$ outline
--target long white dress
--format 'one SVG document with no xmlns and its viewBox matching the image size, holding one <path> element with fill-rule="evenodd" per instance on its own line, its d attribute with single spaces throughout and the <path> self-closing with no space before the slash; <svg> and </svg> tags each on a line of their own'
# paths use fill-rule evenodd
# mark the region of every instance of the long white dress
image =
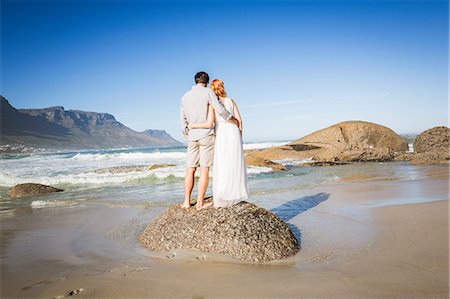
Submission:
<svg viewBox="0 0 450 299">
<path fill-rule="evenodd" d="M 241 201 L 248 199 L 249 195 L 246 165 L 243 153 L 242 137 L 239 129 L 235 124 L 227 122 L 219 115 L 216 112 L 216 128 L 215 149 L 213 169 L 214 173 L 213 180 L 213 202 L 215 207 L 229 207 Z M 233 104 L 231 98 L 226 98 L 223 103 L 226 109 L 234 116 Z"/>
</svg>

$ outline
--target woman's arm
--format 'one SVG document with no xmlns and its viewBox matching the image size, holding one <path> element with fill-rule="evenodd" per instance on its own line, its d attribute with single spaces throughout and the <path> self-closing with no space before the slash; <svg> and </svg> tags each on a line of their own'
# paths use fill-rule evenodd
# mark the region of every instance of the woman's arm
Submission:
<svg viewBox="0 0 450 299">
<path fill-rule="evenodd" d="M 242 119 L 237 106 L 234 100 L 232 100 L 233 106 L 233 112 L 235 113 L 233 113 L 235 117 L 238 121 L 239 125 L 238 124 L 239 129 L 241 132 L 242 134 L 243 128 Z"/>
<path fill-rule="evenodd" d="M 208 110 L 207 122 L 205 123 L 193 124 L 189 124 L 188 127 L 189 129 L 202 128 L 212 128 L 215 118 L 215 114 L 214 110 L 211 105 L 209 105 Z"/>
</svg>

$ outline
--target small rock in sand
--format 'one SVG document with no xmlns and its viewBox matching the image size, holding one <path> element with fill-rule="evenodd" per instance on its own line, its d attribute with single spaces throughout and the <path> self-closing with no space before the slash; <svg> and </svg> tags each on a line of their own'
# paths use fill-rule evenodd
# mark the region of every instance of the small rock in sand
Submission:
<svg viewBox="0 0 450 299">
<path fill-rule="evenodd" d="M 78 288 L 80 289 L 73 290 L 69 292 L 69 295 L 72 296 L 77 295 L 84 291 L 83 288 Z"/>
</svg>

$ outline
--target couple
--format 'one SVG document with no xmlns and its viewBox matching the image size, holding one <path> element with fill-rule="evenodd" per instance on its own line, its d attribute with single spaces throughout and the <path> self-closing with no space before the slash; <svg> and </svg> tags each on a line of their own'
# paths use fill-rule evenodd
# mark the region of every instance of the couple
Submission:
<svg viewBox="0 0 450 299">
<path fill-rule="evenodd" d="M 194 177 L 196 169 L 200 166 L 200 178 L 198 184 L 197 211 L 203 209 L 213 204 L 204 202 L 204 198 L 208 185 L 210 167 L 214 165 L 213 198 L 214 207 L 229 207 L 248 198 L 247 172 L 243 153 L 242 138 L 242 120 L 235 102 L 227 96 L 223 81 L 216 79 L 211 82 L 210 88 L 206 88 L 210 79 L 206 72 L 198 72 L 195 76 L 196 85 L 181 98 L 180 117 L 184 136 L 188 143 L 187 152 L 187 169 L 185 179 L 185 198 L 182 208 L 189 208 L 191 193 L 194 186 Z"/>
</svg>

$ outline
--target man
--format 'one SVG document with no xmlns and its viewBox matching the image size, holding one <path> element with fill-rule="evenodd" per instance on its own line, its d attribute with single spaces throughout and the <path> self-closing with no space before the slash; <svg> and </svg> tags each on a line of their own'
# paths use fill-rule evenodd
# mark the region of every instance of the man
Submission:
<svg viewBox="0 0 450 299">
<path fill-rule="evenodd" d="M 209 170 L 213 163 L 215 135 L 214 134 L 214 128 L 208 129 L 188 129 L 188 123 L 205 123 L 207 119 L 208 109 L 208 105 L 211 105 L 218 114 L 225 119 L 238 125 L 237 119 L 232 116 L 218 99 L 215 93 L 207 86 L 209 82 L 209 75 L 205 72 L 198 72 L 195 76 L 195 81 L 196 85 L 181 98 L 180 113 L 180 118 L 184 137 L 188 141 L 187 154 L 187 169 L 185 177 L 185 198 L 182 207 L 189 208 L 191 193 L 194 186 L 194 177 L 197 167 L 200 167 L 200 177 L 198 185 L 197 210 L 200 210 L 211 205 L 213 203 L 204 203 L 204 197 L 209 181 Z"/>
</svg>

